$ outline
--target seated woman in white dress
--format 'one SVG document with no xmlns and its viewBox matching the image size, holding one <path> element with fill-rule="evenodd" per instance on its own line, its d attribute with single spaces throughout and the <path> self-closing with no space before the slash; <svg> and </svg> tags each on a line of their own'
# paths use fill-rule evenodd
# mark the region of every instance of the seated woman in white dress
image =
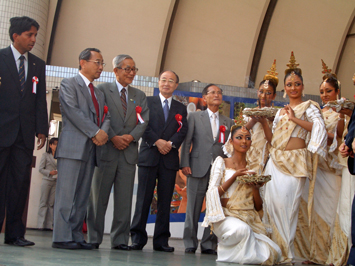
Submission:
<svg viewBox="0 0 355 266">
<path fill-rule="evenodd" d="M 247 167 L 246 154 L 251 145 L 251 135 L 245 127 L 236 126 L 232 126 L 230 135 L 224 149 L 230 158 L 217 157 L 212 167 L 208 190 L 206 194 L 206 212 L 204 221 L 202 226 L 206 227 L 210 224 L 212 230 L 219 239 L 217 252 L 218 256 L 217 261 L 231 262 L 242 264 L 256 264 L 271 265 L 275 264 L 279 261 L 281 254 L 280 248 L 266 236 L 266 231 L 264 226 L 257 211 L 262 208 L 262 200 L 259 193 L 260 184 L 247 184 L 236 181 L 237 176 L 247 175 Z"/>
</svg>

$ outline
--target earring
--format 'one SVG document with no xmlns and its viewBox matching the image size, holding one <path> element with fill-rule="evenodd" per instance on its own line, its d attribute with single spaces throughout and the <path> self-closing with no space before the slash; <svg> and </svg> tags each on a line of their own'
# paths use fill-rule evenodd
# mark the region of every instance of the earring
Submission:
<svg viewBox="0 0 355 266">
<path fill-rule="evenodd" d="M 302 96 L 305 97 L 304 91 L 303 89 Z"/>
<path fill-rule="evenodd" d="M 287 95 L 285 89 L 284 92 L 283 98 L 286 98 Z"/>
</svg>

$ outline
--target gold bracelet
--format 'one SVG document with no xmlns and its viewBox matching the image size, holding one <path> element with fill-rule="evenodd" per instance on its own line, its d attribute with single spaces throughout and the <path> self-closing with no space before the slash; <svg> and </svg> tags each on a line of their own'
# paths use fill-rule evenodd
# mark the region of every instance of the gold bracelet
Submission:
<svg viewBox="0 0 355 266">
<path fill-rule="evenodd" d="M 225 191 L 222 186 L 221 184 L 220 187 L 223 192 L 224 194 L 225 192 Z"/>
</svg>

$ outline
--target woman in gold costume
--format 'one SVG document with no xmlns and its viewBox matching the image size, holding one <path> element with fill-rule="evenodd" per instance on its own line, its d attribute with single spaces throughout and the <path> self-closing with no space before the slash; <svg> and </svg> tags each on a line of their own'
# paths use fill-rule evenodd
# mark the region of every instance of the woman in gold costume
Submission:
<svg viewBox="0 0 355 266">
<path fill-rule="evenodd" d="M 255 171 L 256 173 L 260 173 L 264 169 L 264 165 L 269 154 L 269 144 L 266 138 L 265 133 L 269 133 L 271 136 L 271 130 L 265 131 L 263 127 L 267 127 L 270 129 L 272 126 L 272 120 L 264 117 L 258 116 L 254 116 L 250 117 L 245 117 L 244 119 L 247 123 L 245 128 L 249 129 L 252 135 L 252 144 L 250 149 L 247 153 L 247 161 L 250 162 L 249 166 L 251 170 Z M 272 103 L 276 96 L 276 88 L 278 84 L 278 81 L 276 69 L 276 61 L 275 59 L 270 71 L 269 69 L 261 82 L 260 81 L 258 92 L 258 108 L 271 107 Z"/>
<path fill-rule="evenodd" d="M 217 261 L 231 262 L 242 264 L 255 264 L 272 265 L 278 263 L 281 253 L 281 251 L 277 245 L 266 236 L 266 231 L 264 226 L 257 211 L 262 208 L 262 200 L 259 193 L 260 184 L 246 184 L 242 182 L 236 181 L 238 176 L 242 176 L 248 174 L 248 167 L 246 158 L 246 154 L 250 147 L 251 143 L 251 134 L 245 127 L 237 126 L 232 126 L 230 135 L 225 148 L 228 153 L 229 158 L 217 157 L 212 167 L 208 190 L 206 194 L 206 213 L 202 226 L 206 227 L 210 224 L 212 230 L 219 239 L 218 249 L 217 252 L 218 256 Z"/>
<path fill-rule="evenodd" d="M 285 93 L 284 98 L 288 95 L 290 102 L 276 114 L 273 124 L 272 133 L 272 139 L 267 140 L 271 142 L 270 157 L 265 169 L 265 174 L 273 176 L 271 181 L 266 184 L 265 188 L 264 221 L 270 225 L 271 231 L 271 239 L 281 248 L 282 256 L 280 263 L 294 263 L 294 241 L 298 218 L 298 214 L 302 193 L 306 182 L 306 178 L 310 178 L 310 195 L 313 195 L 314 182 L 313 179 L 318 155 L 326 158 L 327 150 L 327 134 L 324 123 L 318 103 L 314 102 L 310 100 L 303 102 L 302 97 L 304 89 L 302 74 L 292 52 L 290 62 L 287 66 L 289 67 L 285 72 L 284 87 Z"/>
</svg>

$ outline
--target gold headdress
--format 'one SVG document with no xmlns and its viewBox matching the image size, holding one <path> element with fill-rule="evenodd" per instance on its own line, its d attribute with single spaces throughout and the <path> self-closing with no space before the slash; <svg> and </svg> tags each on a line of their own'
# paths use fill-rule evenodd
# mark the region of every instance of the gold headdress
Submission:
<svg viewBox="0 0 355 266">
<path fill-rule="evenodd" d="M 270 69 L 271 70 L 268 70 L 266 75 L 264 76 L 263 80 L 265 80 L 264 85 L 265 88 L 268 88 L 269 80 L 271 80 L 275 85 L 277 87 L 279 80 L 277 76 L 279 74 L 276 71 L 276 59 L 274 59 L 274 61 Z"/>
<path fill-rule="evenodd" d="M 234 120 L 235 123 L 232 127 L 231 125 L 229 136 L 227 140 L 223 146 L 222 145 L 222 149 L 224 153 L 227 157 L 231 157 L 233 155 L 234 151 L 233 145 L 232 144 L 230 140 L 231 140 L 232 136 L 231 136 L 234 129 L 241 126 L 242 127 L 241 129 L 243 133 L 250 132 L 245 128 L 246 123 L 243 117 L 243 113 L 241 109 L 239 116 L 237 116 Z"/>
<path fill-rule="evenodd" d="M 322 73 L 324 74 L 323 79 L 324 86 L 328 78 L 332 77 L 336 79 L 337 81 L 338 86 L 339 90 L 341 86 L 339 79 L 338 81 L 337 76 L 334 72 L 333 74 L 331 69 L 328 69 L 327 65 L 326 65 L 322 59 L 321 58 L 322 63 L 322 67 L 323 69 Z"/>
<path fill-rule="evenodd" d="M 298 71 L 300 75 L 302 75 L 302 71 L 299 67 L 298 69 L 299 64 L 296 64 L 296 62 L 295 57 L 293 52 L 292 50 L 289 62 L 291 63 L 287 64 L 288 68 L 288 69 L 285 70 L 285 75 L 290 74 L 288 73 L 294 74 L 295 71 Z"/>
</svg>

